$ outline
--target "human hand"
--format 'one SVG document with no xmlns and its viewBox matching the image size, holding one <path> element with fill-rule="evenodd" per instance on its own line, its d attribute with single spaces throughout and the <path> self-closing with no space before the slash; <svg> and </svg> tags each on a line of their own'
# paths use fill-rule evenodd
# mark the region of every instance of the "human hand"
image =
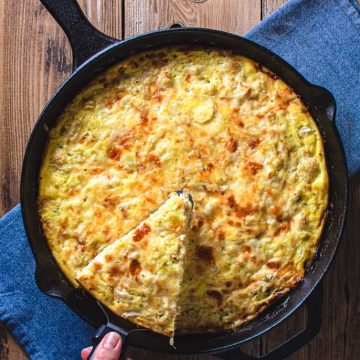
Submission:
<svg viewBox="0 0 360 360">
<path fill-rule="evenodd" d="M 121 352 L 122 344 L 121 336 L 115 332 L 110 332 L 104 336 L 99 345 L 98 345 L 93 357 L 93 360 L 118 360 Z M 92 347 L 89 347 L 82 350 L 81 355 L 82 360 L 87 360 L 92 350 Z M 131 360 L 130 358 L 126 360 Z"/>
</svg>

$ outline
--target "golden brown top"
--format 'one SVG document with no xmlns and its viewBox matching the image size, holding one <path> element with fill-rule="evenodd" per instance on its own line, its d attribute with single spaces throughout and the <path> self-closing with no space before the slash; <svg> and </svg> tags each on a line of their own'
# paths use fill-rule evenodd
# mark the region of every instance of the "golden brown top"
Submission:
<svg viewBox="0 0 360 360">
<path fill-rule="evenodd" d="M 196 204 L 190 237 L 195 244 L 190 262 L 187 266 L 181 297 L 181 315 L 176 325 L 183 331 L 200 331 L 235 327 L 252 318 L 272 300 L 284 294 L 301 281 L 307 264 L 312 260 L 320 237 L 328 194 L 328 179 L 321 136 L 312 117 L 296 94 L 282 81 L 269 71 L 254 62 L 239 55 L 211 48 L 170 47 L 138 54 L 124 60 L 96 78 L 66 107 L 57 124 L 50 132 L 50 140 L 44 158 L 41 174 L 39 202 L 44 231 L 57 261 L 71 280 L 105 247 L 131 230 L 161 205 L 172 191 L 186 187 L 193 195 Z"/>
<path fill-rule="evenodd" d="M 191 218 L 192 206 L 189 195 L 185 193 L 181 194 L 173 193 L 165 203 L 155 212 L 142 222 L 133 230 L 107 247 L 94 258 L 80 273 L 77 278 L 84 288 L 92 294 L 115 313 L 136 323 L 157 332 L 170 336 L 174 335 L 178 299 L 184 271 L 184 262 L 186 254 L 189 227 Z"/>
</svg>

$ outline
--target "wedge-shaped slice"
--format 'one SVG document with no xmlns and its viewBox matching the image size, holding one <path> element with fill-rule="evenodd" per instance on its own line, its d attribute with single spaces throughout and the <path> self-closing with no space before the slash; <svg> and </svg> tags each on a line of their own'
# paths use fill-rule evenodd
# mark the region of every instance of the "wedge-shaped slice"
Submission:
<svg viewBox="0 0 360 360">
<path fill-rule="evenodd" d="M 79 275 L 77 279 L 86 290 L 116 314 L 128 319 L 137 324 L 168 336 L 174 336 L 175 319 L 177 312 L 177 302 L 184 271 L 184 261 L 186 253 L 187 235 L 192 213 L 192 200 L 189 194 L 185 192 L 174 192 L 162 206 L 141 223 L 132 231 L 110 245 L 97 255 Z"/>
</svg>

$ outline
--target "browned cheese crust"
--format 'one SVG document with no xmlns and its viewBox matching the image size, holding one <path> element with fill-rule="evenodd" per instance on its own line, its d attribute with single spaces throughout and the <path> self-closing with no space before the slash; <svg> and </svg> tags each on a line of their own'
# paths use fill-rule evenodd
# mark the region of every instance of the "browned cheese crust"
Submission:
<svg viewBox="0 0 360 360">
<path fill-rule="evenodd" d="M 84 288 L 116 314 L 132 321 L 137 324 L 168 336 L 174 336 L 179 297 L 184 271 L 184 267 L 192 210 L 192 206 L 188 193 L 179 194 L 173 193 L 165 203 L 155 212 L 142 222 L 133 230 L 107 247 L 94 258 L 80 273 L 76 278 Z"/>
<path fill-rule="evenodd" d="M 328 198 L 328 178 L 321 135 L 311 115 L 296 94 L 270 71 L 242 56 L 212 48 L 170 47 L 134 55 L 124 60 L 96 78 L 65 108 L 55 127 L 50 132 L 50 141 L 45 153 L 41 173 L 39 204 L 44 231 L 57 262 L 72 281 L 101 250 L 133 229 L 161 205 L 173 190 L 187 188 L 194 197 L 196 205 L 190 236 L 194 244 L 181 292 L 181 308 L 177 323 L 178 330 L 184 332 L 210 331 L 234 328 L 253 318 L 271 302 L 301 282 L 308 264 L 312 261 L 321 235 Z"/>
</svg>

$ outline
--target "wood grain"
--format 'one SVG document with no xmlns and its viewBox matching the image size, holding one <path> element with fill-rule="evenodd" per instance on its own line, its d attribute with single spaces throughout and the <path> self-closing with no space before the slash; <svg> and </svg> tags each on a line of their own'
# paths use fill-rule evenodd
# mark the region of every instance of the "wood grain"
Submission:
<svg viewBox="0 0 360 360">
<path fill-rule="evenodd" d="M 173 24 L 179 23 L 187 27 L 205 27 L 224 30 L 240 34 L 244 33 L 258 23 L 261 19 L 261 0 L 208 0 L 204 2 L 197 2 L 193 0 L 125 0 L 125 37 L 133 36 L 142 33 L 158 29 L 170 27 Z"/>
<path fill-rule="evenodd" d="M 263 0 L 262 2 L 261 11 L 261 15 L 262 19 L 270 15 L 281 6 L 285 4 L 288 1 L 286 0 Z"/>
<path fill-rule="evenodd" d="M 117 39 L 121 39 L 123 35 L 122 32 L 123 27 L 122 26 L 122 8 L 123 4 L 122 0 L 78 0 L 78 2 L 86 16 L 93 25 L 101 31 Z"/>
<path fill-rule="evenodd" d="M 30 132 L 41 111 L 53 93 L 70 74 L 72 61 L 71 51 L 65 36 L 61 29 L 41 4 L 39 0 L 13 1 L 0 0 L 0 82 L 2 86 L 0 93 L 0 217 L 19 202 L 19 184 L 22 158 Z M 122 5 L 121 0 L 81 0 L 79 2 L 84 11 L 92 20 L 93 24 L 110 35 L 117 37 L 121 36 L 121 11 Z M 6 331 L 0 328 L 0 360 L 23 360 L 27 358 L 11 337 L 6 335 Z"/>
<path fill-rule="evenodd" d="M 0 80 L 2 87 L 0 98 L 0 215 L 4 214 L 19 201 L 19 181 L 22 157 L 30 131 L 44 105 L 54 91 L 71 72 L 71 52 L 65 36 L 59 27 L 38 0 L 14 1 L 0 0 Z M 248 30 L 287 1 L 285 0 L 104 0 L 81 0 L 80 4 L 85 13 L 96 27 L 110 35 L 118 38 L 127 37 L 179 23 L 189 26 L 209 27 L 241 34 Z M 316 359 L 323 360 L 337 360 L 360 359 L 360 306 L 360 289 L 358 285 L 360 281 L 360 223 L 357 218 L 360 211 L 360 176 L 351 184 L 349 214 L 344 236 L 334 263 L 325 278 L 324 289 L 323 323 L 319 335 L 309 344 L 288 359 L 293 360 Z M 305 326 L 307 317 L 304 309 L 300 309 L 289 319 L 273 331 L 243 347 L 244 351 L 257 355 L 264 354 L 290 335 Z M 28 358 L 4 328 L 0 330 L 0 360 L 24 360 Z M 130 353 L 134 359 L 157 360 L 177 359 L 190 360 L 211 360 L 212 356 L 193 356 L 177 357 L 131 349 Z"/>
<path fill-rule="evenodd" d="M 57 85 L 65 79 L 71 68 L 69 48 L 59 29 L 40 5 L 37 0 L 22 2 L 1 2 L 2 9 L 0 13 L 1 39 L 0 80 L 4 90 L 0 92 L 0 107 L 1 111 L 0 130 L 1 134 L 0 151 L 0 164 L 2 185 L 0 189 L 0 211 L 2 215 L 18 202 L 19 194 L 19 178 L 23 153 L 31 128 L 44 104 Z M 29 13 L 34 16 L 24 16 Z"/>
</svg>

